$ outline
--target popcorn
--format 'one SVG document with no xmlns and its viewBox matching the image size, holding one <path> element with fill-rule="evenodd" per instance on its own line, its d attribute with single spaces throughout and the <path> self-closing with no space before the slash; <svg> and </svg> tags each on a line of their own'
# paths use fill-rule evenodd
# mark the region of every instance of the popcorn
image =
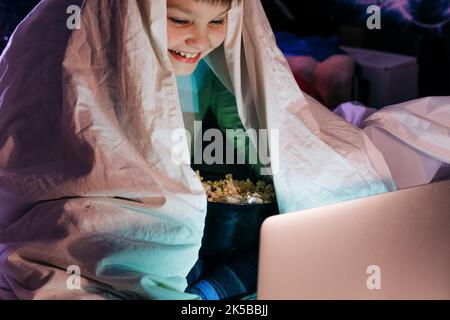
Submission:
<svg viewBox="0 0 450 320">
<path fill-rule="evenodd" d="M 213 181 L 204 181 L 204 177 L 201 177 L 200 173 L 197 169 L 196 173 L 202 183 L 204 189 L 210 202 L 219 202 L 235 204 L 251 204 L 272 203 L 276 201 L 275 191 L 272 185 L 260 180 L 255 184 L 249 179 L 240 181 L 234 180 L 232 174 L 227 174 L 223 180 Z"/>
</svg>

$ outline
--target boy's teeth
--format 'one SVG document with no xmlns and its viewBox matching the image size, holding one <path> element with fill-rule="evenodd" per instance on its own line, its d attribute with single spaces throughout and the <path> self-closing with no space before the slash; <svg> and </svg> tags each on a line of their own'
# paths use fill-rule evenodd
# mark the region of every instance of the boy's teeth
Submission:
<svg viewBox="0 0 450 320">
<path fill-rule="evenodd" d="M 189 59 L 191 59 L 197 57 L 198 54 L 191 54 L 178 51 L 175 51 L 176 53 Z"/>
</svg>

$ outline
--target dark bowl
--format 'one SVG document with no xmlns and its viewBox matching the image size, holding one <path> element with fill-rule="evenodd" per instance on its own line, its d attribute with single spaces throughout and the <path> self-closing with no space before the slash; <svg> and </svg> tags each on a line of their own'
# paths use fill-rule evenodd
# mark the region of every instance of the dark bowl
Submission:
<svg viewBox="0 0 450 320">
<path fill-rule="evenodd" d="M 278 214 L 278 207 L 276 202 L 272 203 L 256 204 L 236 204 L 213 202 L 208 202 L 206 215 L 204 232 L 200 254 L 210 256 L 219 256 L 223 257 L 248 250 L 257 246 L 259 241 L 259 233 L 261 225 L 266 218 L 272 215 Z M 209 166 L 197 166 L 193 169 L 199 170 L 202 177 L 206 180 L 217 180 L 224 179 L 225 173 L 232 173 L 235 180 L 245 180 L 248 178 L 255 182 L 259 179 L 250 173 L 245 167 L 233 166 L 215 167 L 213 171 Z"/>
<path fill-rule="evenodd" d="M 208 202 L 204 233 L 200 253 L 203 255 L 219 255 L 226 256 L 256 248 L 258 244 L 260 227 L 265 219 L 270 216 L 278 213 L 278 208 L 276 203 L 255 204 L 233 204 L 213 202 Z"/>
</svg>

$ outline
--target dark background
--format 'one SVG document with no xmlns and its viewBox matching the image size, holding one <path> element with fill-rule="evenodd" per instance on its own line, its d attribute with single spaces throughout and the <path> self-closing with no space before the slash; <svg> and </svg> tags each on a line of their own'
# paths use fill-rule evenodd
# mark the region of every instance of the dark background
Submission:
<svg viewBox="0 0 450 320">
<path fill-rule="evenodd" d="M 450 95 L 450 83 L 449 79 L 450 67 L 450 0 L 261 0 L 264 6 L 272 26 L 276 30 L 286 30 L 301 36 L 323 36 L 338 35 L 342 45 L 358 47 L 416 56 L 419 64 L 419 96 Z M 6 46 L 9 37 L 17 25 L 31 10 L 40 0 L 0 0 L 0 51 Z M 368 30 L 366 26 L 367 15 L 365 11 L 370 4 L 378 4 L 382 9 L 382 30 Z"/>
<path fill-rule="evenodd" d="M 39 0 L 0 0 L 0 49 L 3 50 L 7 43 L 11 34 L 19 22 L 32 10 L 34 6 L 40 2 Z"/>
<path fill-rule="evenodd" d="M 273 29 L 290 31 L 300 36 L 322 36 L 339 35 L 341 45 L 371 49 L 413 56 L 417 58 L 419 66 L 419 96 L 450 95 L 450 0 L 284 0 L 262 0 Z M 380 30 L 369 30 L 366 25 L 368 15 L 366 11 L 367 7 L 372 4 L 380 6 L 382 26 Z M 286 15 L 286 9 L 291 13 Z"/>
</svg>

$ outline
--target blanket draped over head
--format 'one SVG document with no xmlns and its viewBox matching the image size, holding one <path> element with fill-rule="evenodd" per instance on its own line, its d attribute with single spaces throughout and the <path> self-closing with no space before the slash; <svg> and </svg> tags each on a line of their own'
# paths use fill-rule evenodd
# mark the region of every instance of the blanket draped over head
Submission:
<svg viewBox="0 0 450 320">
<path fill-rule="evenodd" d="M 175 77 L 167 54 L 166 1 L 162 0 L 43 0 L 19 25 L 1 58 L 0 69 L 0 298 L 22 299 L 109 298 L 190 299 L 197 296 L 185 294 L 186 276 L 196 261 L 202 238 L 207 201 L 201 183 L 189 165 L 172 162 L 172 131 L 184 127 L 179 103 Z M 279 138 L 271 147 L 273 177 L 280 209 L 283 213 L 389 191 L 395 188 L 383 158 L 363 131 L 345 122 L 299 90 L 283 56 L 278 47 L 259 0 L 233 2 L 225 43 L 206 58 L 206 62 L 228 89 L 235 95 L 237 110 L 245 128 L 277 130 Z M 77 5 L 81 8 L 80 29 L 68 28 L 68 6 Z M 257 136 L 253 135 L 251 142 L 257 146 Z"/>
</svg>

